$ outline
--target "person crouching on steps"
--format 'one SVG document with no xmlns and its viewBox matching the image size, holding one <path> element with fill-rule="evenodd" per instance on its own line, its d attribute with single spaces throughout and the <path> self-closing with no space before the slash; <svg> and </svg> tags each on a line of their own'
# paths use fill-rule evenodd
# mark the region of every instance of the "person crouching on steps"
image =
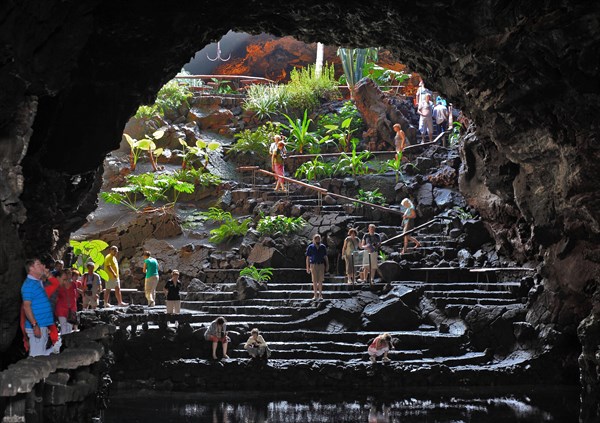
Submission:
<svg viewBox="0 0 600 423">
<path fill-rule="evenodd" d="M 321 237 L 318 233 L 313 236 L 313 242 L 308 246 L 305 254 L 306 256 L 306 272 L 311 275 L 313 289 L 314 295 L 312 300 L 323 300 L 322 292 L 325 272 L 329 267 L 326 245 L 321 244 Z"/>
<path fill-rule="evenodd" d="M 244 346 L 244 347 L 248 352 L 253 359 L 257 359 L 261 358 L 266 359 L 270 357 L 271 353 L 266 342 L 262 336 L 257 328 L 251 330 L 251 335 Z"/>
<path fill-rule="evenodd" d="M 205 339 L 212 342 L 212 356 L 214 360 L 218 360 L 216 352 L 218 343 L 221 342 L 222 346 L 223 354 L 223 359 L 229 359 L 229 356 L 227 354 L 228 340 L 226 326 L 226 321 L 224 317 L 219 317 L 213 321 L 208 328 L 205 334 Z"/>
<path fill-rule="evenodd" d="M 378 357 L 383 355 L 382 362 L 389 362 L 390 360 L 387 356 L 388 352 L 393 348 L 391 336 L 389 333 L 385 333 L 376 337 L 368 348 L 368 353 L 370 357 L 370 362 L 375 363 Z"/>
</svg>

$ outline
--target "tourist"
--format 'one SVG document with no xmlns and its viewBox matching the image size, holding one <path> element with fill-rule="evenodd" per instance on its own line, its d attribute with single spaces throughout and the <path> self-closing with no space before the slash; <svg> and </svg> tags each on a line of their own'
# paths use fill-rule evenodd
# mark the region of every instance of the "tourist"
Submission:
<svg viewBox="0 0 600 423">
<path fill-rule="evenodd" d="M 374 364 L 377 360 L 377 358 L 383 355 L 382 362 L 389 362 L 390 360 L 387 355 L 389 351 L 393 348 L 392 339 L 389 333 L 385 333 L 376 337 L 368 347 L 368 353 L 370 357 L 370 361 Z"/>
<path fill-rule="evenodd" d="M 359 234 L 355 228 L 350 228 L 348 232 L 348 236 L 345 238 L 342 249 L 342 258 L 345 262 L 345 266 L 347 282 L 349 284 L 354 284 L 356 280 L 356 276 L 354 258 L 354 253 L 359 249 L 360 241 L 357 236 Z"/>
<path fill-rule="evenodd" d="M 49 299 L 43 286 L 42 280 L 48 271 L 46 267 L 38 258 L 32 259 L 26 261 L 25 266 L 27 277 L 24 282 L 21 289 L 21 293 L 23 301 L 22 307 L 25 318 L 24 327 L 28 339 L 29 353 L 31 357 L 37 356 L 50 355 L 55 349 L 47 347 L 49 336 L 49 327 L 54 325 L 54 318 L 51 305 Z"/>
<path fill-rule="evenodd" d="M 108 253 L 105 258 L 104 264 L 104 268 L 108 275 L 108 279 L 105 284 L 104 299 L 104 307 L 110 307 L 110 293 L 112 289 L 114 289 L 118 307 L 119 306 L 125 306 L 129 304 L 122 302 L 122 294 L 120 289 L 119 266 L 117 255 L 119 251 L 117 246 L 111 246 Z"/>
<path fill-rule="evenodd" d="M 77 288 L 71 278 L 71 272 L 68 270 L 62 270 L 58 272 L 57 277 L 60 283 L 58 290 L 58 297 L 56 305 L 55 314 L 57 316 L 60 326 L 60 334 L 65 335 L 70 333 L 74 330 L 73 325 L 77 323 L 77 305 L 76 300 L 77 296 Z"/>
<path fill-rule="evenodd" d="M 145 296 L 147 300 L 149 308 L 155 306 L 155 293 L 159 278 L 158 263 L 156 259 L 151 257 L 151 253 L 148 251 L 144 251 L 143 255 L 144 261 L 143 267 L 143 271 L 145 274 Z"/>
<path fill-rule="evenodd" d="M 287 152 L 285 148 L 285 143 L 281 139 L 281 135 L 275 135 L 274 139 L 276 143 L 277 148 L 271 153 L 271 160 L 272 168 L 273 172 L 277 175 L 276 180 L 275 191 L 282 190 L 280 191 L 285 191 L 285 180 L 281 177 L 285 176 L 284 164 L 284 160 L 286 157 Z"/>
<path fill-rule="evenodd" d="M 363 237 L 361 245 L 361 248 L 365 250 L 363 257 L 363 266 L 364 266 L 362 279 L 370 282 L 371 286 L 374 283 L 375 273 L 378 268 L 378 253 L 381 242 L 381 238 L 379 234 L 375 233 L 376 226 L 373 224 L 368 225 L 368 232 Z"/>
<path fill-rule="evenodd" d="M 71 273 L 71 279 L 75 286 L 77 290 L 77 295 L 76 299 L 77 305 L 77 310 L 81 310 L 82 308 L 82 300 L 84 293 L 84 291 L 82 287 L 81 276 L 80 272 L 76 269 L 72 268 L 74 269 L 70 269 Z"/>
<path fill-rule="evenodd" d="M 416 217 L 416 212 L 414 204 L 407 198 L 405 198 L 401 201 L 401 205 L 406 208 L 403 217 L 402 225 L 403 227 L 403 232 L 407 232 L 414 227 L 414 220 Z M 420 244 L 418 240 L 410 235 L 404 235 L 404 246 L 401 254 L 405 254 L 408 246 L 408 242 L 411 241 L 415 244 L 415 248 L 419 248 Z"/>
<path fill-rule="evenodd" d="M 424 143 L 425 132 L 427 132 L 429 137 L 429 141 L 432 142 L 433 140 L 433 119 L 432 117 L 433 105 L 431 101 L 431 95 L 426 93 L 422 100 L 419 104 L 418 113 L 420 115 L 419 122 L 419 130 L 421 133 L 421 142 Z"/>
<path fill-rule="evenodd" d="M 395 156 L 395 160 L 399 160 L 400 157 L 402 157 L 403 149 L 404 151 L 406 141 L 406 137 L 404 132 L 401 128 L 401 124 L 394 124 L 393 129 L 396 133 L 396 134 L 394 138 L 396 154 Z"/>
<path fill-rule="evenodd" d="M 426 88 L 423 80 L 421 79 L 419 82 L 417 92 L 416 90 L 414 105 L 418 108 L 420 104 L 423 100 L 427 94 L 430 94 L 430 91 Z"/>
<path fill-rule="evenodd" d="M 226 321 L 224 317 L 217 317 L 210 325 L 206 331 L 205 335 L 205 339 L 212 342 L 212 356 L 214 360 L 218 360 L 216 352 L 218 343 L 221 342 L 222 346 L 223 354 L 223 359 L 229 359 L 227 352 L 228 340 L 226 326 Z"/>
<path fill-rule="evenodd" d="M 57 277 L 57 276 L 64 268 L 64 264 L 63 260 L 56 260 L 54 263 L 53 269 L 50 273 L 52 276 Z"/>
<path fill-rule="evenodd" d="M 181 301 L 180 292 L 181 284 L 179 280 L 179 271 L 175 269 L 171 273 L 171 278 L 166 283 L 164 288 L 164 292 L 166 297 L 166 314 L 180 314 L 180 309 Z"/>
<path fill-rule="evenodd" d="M 308 274 L 311 274 L 312 285 L 314 294 L 312 300 L 316 300 L 323 299 L 322 293 L 325 271 L 329 268 L 329 264 L 327 254 L 327 250 L 324 244 L 321 244 L 321 237 L 318 233 L 313 236 L 313 242 L 308 246 L 305 254 L 306 256 L 306 270 Z"/>
<path fill-rule="evenodd" d="M 443 104 L 443 100 L 438 96 L 436 103 L 437 103 L 433 110 L 433 119 L 435 123 L 436 127 L 436 133 L 441 133 L 447 130 L 448 117 L 448 111 L 447 107 Z"/>
<path fill-rule="evenodd" d="M 96 309 L 98 306 L 99 294 L 101 290 L 101 279 L 98 273 L 94 272 L 95 268 L 95 264 L 92 260 L 86 263 L 87 273 L 83 274 L 81 278 L 81 285 L 84 290 L 82 305 L 83 309 Z"/>
<path fill-rule="evenodd" d="M 248 339 L 244 346 L 244 347 L 252 358 L 261 358 L 265 359 L 270 358 L 271 352 L 266 342 L 262 336 L 257 328 L 251 330 L 251 335 Z"/>
</svg>

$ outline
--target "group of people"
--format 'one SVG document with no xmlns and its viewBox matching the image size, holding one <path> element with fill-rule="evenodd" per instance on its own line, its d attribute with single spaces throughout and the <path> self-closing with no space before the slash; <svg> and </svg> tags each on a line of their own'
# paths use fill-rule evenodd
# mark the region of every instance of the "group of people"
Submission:
<svg viewBox="0 0 600 423">
<path fill-rule="evenodd" d="M 433 94 L 426 88 L 423 80 L 421 80 L 415 98 L 415 103 L 419 117 L 419 130 L 421 134 L 421 143 L 425 142 L 425 134 L 428 134 L 429 142 L 433 142 L 434 128 L 436 134 L 442 133 L 448 128 L 449 120 L 451 116 L 451 109 L 448 108 L 445 100 L 439 96 L 436 99 L 435 106 L 433 103 Z"/>
<path fill-rule="evenodd" d="M 218 360 L 217 349 L 220 342 L 222 346 L 222 358 L 225 360 L 231 359 L 228 355 L 228 345 L 231 341 L 227 334 L 227 320 L 223 317 L 217 317 L 208 327 L 204 335 L 206 340 L 212 342 L 212 356 L 213 360 Z M 267 360 L 271 355 L 271 351 L 267 343 L 257 328 L 253 328 L 248 339 L 244 345 L 244 348 L 252 359 L 260 359 Z M 382 362 L 389 362 L 388 352 L 394 348 L 391 335 L 387 332 L 374 338 L 369 345 L 367 351 L 371 362 L 375 363 L 378 357 L 382 357 Z"/>
</svg>

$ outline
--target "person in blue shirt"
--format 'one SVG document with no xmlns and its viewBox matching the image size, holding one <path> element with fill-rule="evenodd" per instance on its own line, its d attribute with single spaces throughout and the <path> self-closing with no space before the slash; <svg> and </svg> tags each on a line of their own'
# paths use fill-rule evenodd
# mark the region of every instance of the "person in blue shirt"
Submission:
<svg viewBox="0 0 600 423">
<path fill-rule="evenodd" d="M 158 267 L 158 263 L 156 259 L 151 257 L 151 253 L 148 251 L 144 251 L 143 255 L 144 261 L 143 268 L 143 272 L 145 272 L 145 296 L 147 300 L 149 307 L 155 307 L 155 293 L 159 278 Z"/>
<path fill-rule="evenodd" d="M 21 291 L 23 302 L 23 309 L 26 317 L 25 326 L 25 331 L 29 340 L 29 356 L 34 356 L 49 355 L 55 350 L 51 347 L 47 348 L 49 333 L 49 327 L 55 324 L 52 306 L 44 288 L 42 280 L 48 273 L 48 269 L 38 258 L 32 259 L 26 261 L 25 266 L 27 273 L 27 277 L 22 286 Z"/>
<path fill-rule="evenodd" d="M 312 300 L 316 300 L 323 299 L 322 290 L 325 272 L 329 265 L 326 246 L 321 243 L 321 237 L 318 233 L 313 236 L 313 242 L 307 247 L 306 254 L 306 270 L 309 275 L 310 273 L 312 282 L 314 295 Z"/>
</svg>

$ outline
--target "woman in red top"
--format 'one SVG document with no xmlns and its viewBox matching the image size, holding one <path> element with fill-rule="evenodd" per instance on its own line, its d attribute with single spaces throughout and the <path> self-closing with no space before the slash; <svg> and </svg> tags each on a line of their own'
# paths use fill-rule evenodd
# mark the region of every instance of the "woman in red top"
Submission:
<svg viewBox="0 0 600 423">
<path fill-rule="evenodd" d="M 77 312 L 77 307 L 76 303 L 77 297 L 77 291 L 76 284 L 72 281 L 70 271 L 66 270 L 62 270 L 56 275 L 59 281 L 58 294 L 55 310 L 55 314 L 59 320 L 60 326 L 60 330 L 61 336 L 73 332 L 73 325 L 67 321 L 70 312 L 75 313 Z"/>
</svg>

